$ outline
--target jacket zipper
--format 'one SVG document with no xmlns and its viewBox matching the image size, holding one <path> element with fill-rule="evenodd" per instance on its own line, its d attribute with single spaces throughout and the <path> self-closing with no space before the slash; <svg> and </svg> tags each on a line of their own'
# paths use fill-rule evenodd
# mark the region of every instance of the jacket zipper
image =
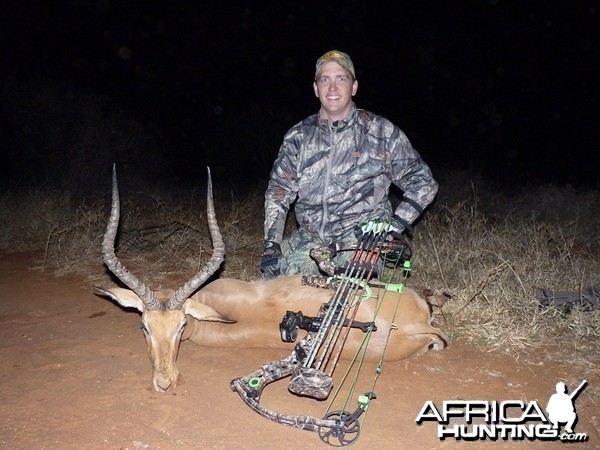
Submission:
<svg viewBox="0 0 600 450">
<path fill-rule="evenodd" d="M 328 244 L 331 242 L 327 242 L 325 238 L 325 225 L 328 220 L 328 211 L 326 198 L 325 193 L 327 192 L 330 179 L 330 175 L 332 162 L 332 155 L 334 148 L 335 141 L 334 136 L 335 138 L 334 130 L 330 123 L 328 124 L 330 135 L 331 136 L 330 149 L 327 156 L 326 170 L 325 177 L 323 194 L 322 199 L 322 205 L 323 209 L 321 226 L 319 232 L 319 236 L 322 242 Z"/>
</svg>

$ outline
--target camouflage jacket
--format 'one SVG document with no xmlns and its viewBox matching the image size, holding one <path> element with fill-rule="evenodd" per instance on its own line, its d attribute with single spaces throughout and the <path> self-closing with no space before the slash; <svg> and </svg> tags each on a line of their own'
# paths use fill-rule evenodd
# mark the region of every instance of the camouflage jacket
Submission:
<svg viewBox="0 0 600 450">
<path fill-rule="evenodd" d="M 295 201 L 295 214 L 299 226 L 328 244 L 338 241 L 353 231 L 355 227 L 373 219 L 389 219 L 394 213 L 410 224 L 416 220 L 424 208 L 430 204 L 436 195 L 438 186 L 427 165 L 413 148 L 405 134 L 388 120 L 365 110 L 358 109 L 353 105 L 352 111 L 345 120 L 332 124 L 319 118 L 319 114 L 312 115 L 290 129 L 285 136 L 277 158 L 274 164 L 265 197 L 265 239 L 281 243 L 287 214 L 291 204 Z M 393 213 L 387 195 L 392 182 L 404 192 L 404 198 Z"/>
</svg>

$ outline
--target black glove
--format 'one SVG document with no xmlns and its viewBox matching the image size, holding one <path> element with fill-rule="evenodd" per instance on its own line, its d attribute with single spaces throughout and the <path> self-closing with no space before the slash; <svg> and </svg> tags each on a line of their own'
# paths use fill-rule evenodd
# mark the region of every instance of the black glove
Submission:
<svg viewBox="0 0 600 450">
<path fill-rule="evenodd" d="M 264 248 L 260 263 L 260 267 L 265 279 L 273 279 L 284 273 L 287 268 L 287 262 L 281 251 L 281 247 L 278 243 L 271 241 L 265 241 Z"/>
<path fill-rule="evenodd" d="M 384 256 L 385 264 L 389 267 L 396 267 L 400 261 L 409 261 L 412 257 L 412 250 L 407 241 L 403 233 L 406 229 L 412 233 L 413 229 L 407 222 L 395 215 L 394 214 L 390 222 L 390 228 L 388 232 L 389 245 L 389 249 Z"/>
<path fill-rule="evenodd" d="M 390 223 L 390 227 L 388 231 L 389 236 L 393 239 L 398 239 L 403 240 L 404 238 L 402 234 L 406 228 L 409 228 L 407 223 L 399 217 L 397 215 L 393 215 Z"/>
</svg>

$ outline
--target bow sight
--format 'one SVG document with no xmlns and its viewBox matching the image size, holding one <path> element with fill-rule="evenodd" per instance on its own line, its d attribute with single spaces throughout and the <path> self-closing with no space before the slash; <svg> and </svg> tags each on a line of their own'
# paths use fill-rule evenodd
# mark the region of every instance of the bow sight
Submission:
<svg viewBox="0 0 600 450">
<path fill-rule="evenodd" d="M 301 311 L 297 312 L 287 311 L 279 327 L 282 341 L 287 342 L 295 342 L 298 336 L 298 330 L 302 329 L 307 331 L 318 332 L 322 325 L 323 321 L 323 316 L 321 313 L 316 317 L 312 317 L 304 316 Z M 374 322 L 362 322 L 345 318 L 342 325 L 346 327 L 357 328 L 365 332 L 378 330 Z M 326 304 L 321 307 L 325 309 L 328 305 Z M 336 323 L 336 319 L 334 317 L 334 323 Z"/>
<path fill-rule="evenodd" d="M 383 348 L 371 388 L 368 392 L 357 396 L 357 407 L 351 412 L 346 409 L 356 389 L 356 380 L 362 365 L 371 334 L 376 331 L 375 320 L 385 290 L 402 293 L 403 284 L 387 285 L 380 282 L 370 282 L 376 273 L 383 269 L 386 253 L 397 255 L 410 254 L 410 249 L 404 241 L 387 240 L 389 224 L 373 221 L 363 228 L 363 235 L 348 264 L 341 272 L 333 262 L 335 251 L 328 247 L 311 250 L 311 255 L 329 277 L 303 276 L 303 283 L 329 289 L 334 292 L 330 300 L 321 306 L 316 317 L 305 316 L 302 312 L 287 311 L 280 324 L 281 339 L 286 342 L 296 342 L 300 329 L 307 331 L 306 335 L 297 343 L 290 355 L 282 359 L 265 363 L 257 370 L 249 375 L 232 380 L 230 386 L 250 408 L 262 416 L 278 423 L 311 431 L 317 431 L 322 441 L 333 446 L 346 446 L 354 443 L 360 434 L 361 424 L 360 417 L 364 419 L 370 400 L 375 399 L 374 387 L 381 370 L 385 348 Z M 276 413 L 260 404 L 261 393 L 268 384 L 286 377 L 290 377 L 288 389 L 291 393 L 320 400 L 328 399 L 334 386 L 333 373 L 352 327 L 363 331 L 364 337 L 359 350 L 349 363 L 345 374 L 322 419 L 305 415 L 287 415 Z M 354 320 L 362 301 L 378 301 L 372 321 L 362 322 Z M 332 406 L 347 379 L 351 380 L 348 397 L 344 400 L 342 408 L 333 410 Z M 404 263 L 404 279 L 410 269 L 408 258 Z M 355 373 L 354 381 L 348 375 L 353 369 Z M 392 325 L 387 332 L 387 340 L 392 330 Z M 396 256 L 396 261 L 403 260 Z"/>
</svg>

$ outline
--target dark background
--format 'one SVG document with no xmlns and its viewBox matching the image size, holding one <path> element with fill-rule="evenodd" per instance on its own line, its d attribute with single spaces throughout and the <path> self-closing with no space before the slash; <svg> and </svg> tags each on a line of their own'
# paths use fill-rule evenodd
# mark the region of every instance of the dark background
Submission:
<svg viewBox="0 0 600 450">
<path fill-rule="evenodd" d="M 82 190 L 104 188 L 112 161 L 144 180 L 171 183 L 200 183 L 209 164 L 218 178 L 238 187 L 266 180 L 286 129 L 319 109 L 311 87 L 316 59 L 331 48 L 348 52 L 353 59 L 359 83 L 356 105 L 383 115 L 402 128 L 436 174 L 449 168 L 465 169 L 510 186 L 539 183 L 598 186 L 600 138 L 597 121 L 600 42 L 600 1 L 459 0 L 378 2 L 356 1 L 239 2 L 74 0 L 5 3 L 2 22 L 0 138 L 3 186 L 19 187 L 37 184 Z"/>
</svg>

